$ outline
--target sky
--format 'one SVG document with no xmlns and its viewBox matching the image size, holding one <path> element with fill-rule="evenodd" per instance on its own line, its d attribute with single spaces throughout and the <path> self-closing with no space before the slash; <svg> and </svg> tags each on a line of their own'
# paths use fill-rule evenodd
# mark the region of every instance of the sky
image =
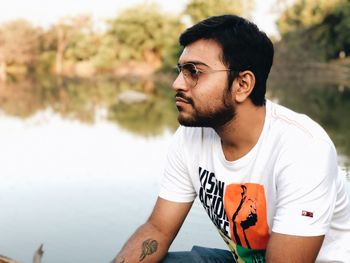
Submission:
<svg viewBox="0 0 350 263">
<path fill-rule="evenodd" d="M 60 18 L 67 16 L 72 16 L 82 14 L 88 14 L 92 15 L 95 21 L 100 22 L 108 18 L 113 17 L 122 10 L 133 5 L 144 2 L 158 2 L 164 11 L 178 13 L 182 11 L 188 0 L 103 0 L 25 0 L 8 0 L 10 1 L 0 0 L 4 2 L 0 6 L 0 23 L 18 18 L 24 18 L 30 21 L 35 25 L 46 27 L 54 23 Z M 252 20 L 264 31 L 269 35 L 278 35 L 274 22 L 277 16 L 271 12 L 275 0 L 256 0 L 256 9 L 253 15 Z"/>
</svg>

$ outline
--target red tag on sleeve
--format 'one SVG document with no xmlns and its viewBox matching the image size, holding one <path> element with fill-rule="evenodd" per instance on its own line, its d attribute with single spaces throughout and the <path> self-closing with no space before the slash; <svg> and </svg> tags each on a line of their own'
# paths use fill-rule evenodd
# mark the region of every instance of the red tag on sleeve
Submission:
<svg viewBox="0 0 350 263">
<path fill-rule="evenodd" d="M 304 216 L 311 217 L 312 219 L 313 215 L 313 212 L 311 212 L 303 210 L 302 212 L 302 216 Z"/>
</svg>

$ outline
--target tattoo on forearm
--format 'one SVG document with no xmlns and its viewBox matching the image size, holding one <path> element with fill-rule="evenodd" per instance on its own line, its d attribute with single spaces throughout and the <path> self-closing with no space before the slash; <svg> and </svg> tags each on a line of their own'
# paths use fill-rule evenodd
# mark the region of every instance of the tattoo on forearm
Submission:
<svg viewBox="0 0 350 263">
<path fill-rule="evenodd" d="M 139 261 L 141 261 L 148 255 L 150 255 L 157 251 L 158 246 L 158 242 L 156 240 L 148 239 L 144 241 L 142 245 L 142 252 L 140 256 Z"/>
</svg>

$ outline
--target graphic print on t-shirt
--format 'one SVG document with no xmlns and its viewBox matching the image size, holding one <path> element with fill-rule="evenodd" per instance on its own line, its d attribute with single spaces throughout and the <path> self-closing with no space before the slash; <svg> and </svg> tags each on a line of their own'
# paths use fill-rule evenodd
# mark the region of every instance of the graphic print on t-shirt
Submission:
<svg viewBox="0 0 350 263">
<path fill-rule="evenodd" d="M 264 262 L 265 251 L 269 237 L 269 227 L 267 221 L 266 199 L 263 185 L 248 183 L 245 184 L 231 184 L 226 187 L 224 199 L 224 205 L 226 213 L 230 221 L 230 237 L 234 244 L 236 244 L 235 251 L 245 262 Z"/>
<path fill-rule="evenodd" d="M 258 184 L 247 183 L 245 184 L 232 184 L 227 186 L 226 188 L 224 200 L 224 205 L 227 215 L 230 220 L 230 233 L 231 238 L 236 244 L 249 249 L 265 249 L 269 238 L 268 232 L 269 230 L 267 222 L 265 194 L 263 186 Z"/>
<path fill-rule="evenodd" d="M 199 198 L 202 204 L 210 218 L 216 227 L 222 231 L 226 236 L 229 236 L 230 230 L 229 224 L 229 220 L 227 216 L 225 211 L 223 197 L 224 199 L 224 191 L 225 183 L 216 179 L 215 174 L 199 167 L 199 174 L 201 185 L 199 192 Z"/>
<path fill-rule="evenodd" d="M 250 183 L 236 184 L 229 184 L 225 187 L 225 183 L 217 179 L 214 173 L 199 167 L 199 175 L 201 186 L 199 190 L 199 198 L 212 221 L 215 224 L 224 240 L 234 255 L 237 262 L 264 262 L 265 252 L 269 236 L 269 227 L 267 221 L 267 211 L 264 187 L 259 184 Z"/>
</svg>

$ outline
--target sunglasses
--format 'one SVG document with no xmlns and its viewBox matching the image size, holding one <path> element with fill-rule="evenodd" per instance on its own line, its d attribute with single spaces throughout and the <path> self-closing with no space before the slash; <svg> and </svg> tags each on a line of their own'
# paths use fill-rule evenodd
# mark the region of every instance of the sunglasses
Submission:
<svg viewBox="0 0 350 263">
<path fill-rule="evenodd" d="M 216 70 L 212 69 L 208 70 L 201 70 L 197 68 L 196 64 L 192 63 L 186 63 L 184 64 L 179 64 L 177 65 L 177 69 L 179 74 L 182 73 L 186 83 L 190 88 L 194 88 L 197 84 L 199 78 L 201 74 L 206 74 L 218 72 L 228 71 L 232 71 L 232 69 L 226 69 Z"/>
</svg>

